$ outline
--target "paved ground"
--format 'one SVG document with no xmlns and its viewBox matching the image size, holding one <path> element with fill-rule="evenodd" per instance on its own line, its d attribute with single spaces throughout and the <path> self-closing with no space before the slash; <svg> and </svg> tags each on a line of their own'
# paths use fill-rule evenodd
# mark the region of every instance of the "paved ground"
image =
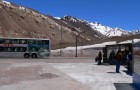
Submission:
<svg viewBox="0 0 140 90">
<path fill-rule="evenodd" d="M 62 63 L 58 64 L 54 63 L 49 64 L 51 65 L 55 68 L 56 68 L 62 72 L 66 74 L 72 78 L 73 78 L 83 84 L 89 87 L 90 89 L 91 90 L 116 90 L 115 85 L 114 87 L 114 83 L 132 83 L 132 76 L 129 75 L 124 72 L 125 70 L 126 72 L 126 68 L 122 67 L 121 68 L 121 73 L 115 73 L 115 66 L 98 65 L 97 65 L 94 63 Z"/>
<path fill-rule="evenodd" d="M 129 75 L 125 73 L 126 68 L 122 67 L 121 68 L 121 73 L 115 73 L 115 66 L 100 65 L 96 65 L 96 64 L 93 59 L 89 58 L 89 59 L 84 58 L 72 59 L 65 59 L 60 58 L 58 59 L 54 58 L 52 59 L 0 59 L 0 90 L 116 90 L 114 83 L 126 83 L 131 84 L 132 82 L 132 76 Z"/>
</svg>

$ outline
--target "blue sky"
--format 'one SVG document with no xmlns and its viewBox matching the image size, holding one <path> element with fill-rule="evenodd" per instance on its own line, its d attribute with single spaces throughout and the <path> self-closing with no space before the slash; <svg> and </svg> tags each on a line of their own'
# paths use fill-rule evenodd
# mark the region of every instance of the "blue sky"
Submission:
<svg viewBox="0 0 140 90">
<path fill-rule="evenodd" d="M 118 27 L 123 29 L 128 30 L 140 29 L 140 0 L 7 0 L 7 1 L 16 3 L 16 4 L 24 6 L 35 9 L 44 14 L 50 15 L 56 17 L 62 17 L 65 15 L 70 15 L 75 17 L 93 22 L 98 22 L 104 25 L 105 25 L 115 28 L 113 27 Z"/>
</svg>

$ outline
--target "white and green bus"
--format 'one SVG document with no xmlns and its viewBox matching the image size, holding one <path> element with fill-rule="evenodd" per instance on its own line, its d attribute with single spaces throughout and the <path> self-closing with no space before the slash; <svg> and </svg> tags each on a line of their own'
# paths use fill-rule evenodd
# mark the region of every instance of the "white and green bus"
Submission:
<svg viewBox="0 0 140 90">
<path fill-rule="evenodd" d="M 34 38 L 0 38 L 0 58 L 9 57 L 13 57 L 17 58 L 15 57 L 20 58 L 18 57 L 31 58 L 45 57 L 49 57 L 50 55 L 50 47 L 51 49 L 50 39 L 46 39 Z"/>
</svg>

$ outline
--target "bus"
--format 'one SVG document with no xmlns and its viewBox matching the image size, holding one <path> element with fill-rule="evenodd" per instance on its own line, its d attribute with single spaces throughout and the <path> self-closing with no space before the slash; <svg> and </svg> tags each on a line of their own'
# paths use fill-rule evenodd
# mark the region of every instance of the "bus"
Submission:
<svg viewBox="0 0 140 90">
<path fill-rule="evenodd" d="M 0 58 L 9 57 L 17 57 L 32 58 L 45 57 L 49 57 L 50 55 L 50 47 L 51 49 L 50 44 L 51 46 L 50 42 L 50 39 L 46 39 L 34 38 L 2 38 L 1 36 L 0 41 Z"/>
</svg>

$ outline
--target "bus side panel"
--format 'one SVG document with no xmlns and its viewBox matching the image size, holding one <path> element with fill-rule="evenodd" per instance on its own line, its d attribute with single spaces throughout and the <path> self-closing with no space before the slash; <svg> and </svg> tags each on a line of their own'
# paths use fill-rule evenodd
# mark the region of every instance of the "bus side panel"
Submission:
<svg viewBox="0 0 140 90">
<path fill-rule="evenodd" d="M 28 46 L 29 50 L 28 52 L 33 53 L 37 53 L 39 55 L 37 56 L 44 57 L 48 57 L 50 53 L 49 50 L 50 52 L 49 48 L 49 45 L 30 45 Z"/>
<path fill-rule="evenodd" d="M 23 58 L 25 52 L 0 52 L 0 58 Z"/>
</svg>

